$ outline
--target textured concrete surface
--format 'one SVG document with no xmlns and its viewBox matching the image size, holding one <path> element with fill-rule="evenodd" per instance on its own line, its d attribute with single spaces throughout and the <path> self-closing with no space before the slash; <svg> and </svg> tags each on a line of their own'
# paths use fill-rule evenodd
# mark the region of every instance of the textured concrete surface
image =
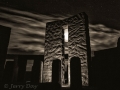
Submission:
<svg viewBox="0 0 120 90">
<path fill-rule="evenodd" d="M 88 19 L 85 13 L 81 13 L 79 14 L 74 16 L 63 20 L 62 21 L 58 21 L 50 22 L 46 24 L 46 28 L 45 45 L 45 51 L 44 56 L 45 54 L 44 63 L 43 80 L 43 82 L 53 82 L 51 81 L 52 69 L 52 60 L 58 59 L 61 60 L 62 67 L 61 68 L 61 72 L 62 72 L 61 76 L 62 84 L 64 83 L 64 74 L 63 76 L 65 69 L 65 65 L 64 58 L 63 53 L 64 55 L 64 32 L 63 25 L 68 25 L 68 58 L 68 79 L 69 79 L 68 83 L 70 86 L 70 61 L 72 57 L 79 57 L 81 61 L 81 65 L 82 85 L 84 86 L 88 86 L 89 82 L 88 71 L 88 59 L 89 55 L 88 54 L 90 45 L 89 41 L 89 34 L 88 23 L 87 21 Z"/>
</svg>

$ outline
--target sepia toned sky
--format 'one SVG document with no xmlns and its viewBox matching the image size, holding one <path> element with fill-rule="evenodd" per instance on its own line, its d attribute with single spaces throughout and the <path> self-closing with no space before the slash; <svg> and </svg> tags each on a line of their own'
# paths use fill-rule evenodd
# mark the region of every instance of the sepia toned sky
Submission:
<svg viewBox="0 0 120 90">
<path fill-rule="evenodd" d="M 81 12 L 85 12 L 88 15 L 89 23 L 90 38 L 91 46 L 92 51 L 96 51 L 100 50 L 105 49 L 116 47 L 117 40 L 120 35 L 120 17 L 119 19 L 120 11 L 119 0 L 112 0 L 108 2 L 104 0 L 70 0 L 72 1 L 66 0 L 52 0 L 54 1 L 48 0 L 44 0 L 46 1 L 40 0 L 18 0 L 10 0 L 12 1 L 6 0 L 1 0 L 0 3 L 1 4 L 0 9 L 0 25 L 2 25 L 7 26 L 12 28 L 8 50 L 9 55 L 10 54 L 23 54 L 36 55 L 43 54 L 44 52 L 44 42 L 45 32 L 46 22 L 47 22 L 64 19 Z"/>
</svg>

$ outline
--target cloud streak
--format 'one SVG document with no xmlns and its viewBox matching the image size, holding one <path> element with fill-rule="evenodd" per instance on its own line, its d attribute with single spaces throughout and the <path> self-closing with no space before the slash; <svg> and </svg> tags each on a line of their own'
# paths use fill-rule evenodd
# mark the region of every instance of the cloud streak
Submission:
<svg viewBox="0 0 120 90">
<path fill-rule="evenodd" d="M 35 13 L 24 11 L 18 10 L 11 8 L 4 7 L 0 7 L 0 25 L 1 25 L 13 28 L 12 29 L 8 50 L 8 53 L 11 54 L 27 54 L 31 55 L 36 54 L 34 55 L 43 54 L 44 52 L 44 44 L 46 23 L 49 22 L 58 20 L 62 20 L 71 16 L 73 15 L 58 15 L 60 14 L 52 15 L 46 15 Z M 120 35 L 120 30 L 117 30 L 112 28 L 106 27 L 106 26 L 102 24 L 98 24 L 94 25 L 93 24 L 89 24 L 90 37 L 91 47 L 92 51 L 97 51 L 102 49 L 106 49 L 114 47 L 116 47 L 117 40 Z M 67 48 L 66 49 L 67 51 Z"/>
<path fill-rule="evenodd" d="M 43 54 L 44 52 L 44 42 L 45 34 L 46 22 L 50 22 L 52 21 L 59 20 L 69 17 L 69 14 L 68 16 L 54 15 L 47 15 L 37 14 L 25 11 L 16 10 L 11 8 L 1 7 L 0 8 L 0 24 L 6 26 L 10 27 L 12 28 L 12 32 L 11 33 L 9 45 L 8 49 L 8 53 L 17 54 L 15 53 L 19 54 L 23 54 L 24 51 L 24 53 L 33 54 Z"/>
<path fill-rule="evenodd" d="M 98 24 L 94 25 L 90 24 L 89 26 L 90 34 L 91 42 L 90 40 L 91 44 L 91 47 L 93 51 L 98 51 L 99 50 L 111 48 L 116 47 L 118 38 L 120 37 L 120 30 L 118 30 L 111 28 L 104 26 L 106 25 Z"/>
</svg>

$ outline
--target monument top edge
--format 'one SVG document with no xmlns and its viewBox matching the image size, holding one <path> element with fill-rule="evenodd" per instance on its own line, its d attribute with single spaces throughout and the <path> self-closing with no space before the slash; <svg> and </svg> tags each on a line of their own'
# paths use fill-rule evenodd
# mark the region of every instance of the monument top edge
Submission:
<svg viewBox="0 0 120 90">
<path fill-rule="evenodd" d="M 57 20 L 56 22 L 56 20 L 51 22 L 47 22 L 46 24 L 59 23 L 66 22 L 70 19 L 74 17 L 85 18 L 87 18 L 88 17 L 86 13 L 85 12 L 81 12 L 77 14 L 70 17 L 66 18 L 62 20 Z"/>
</svg>

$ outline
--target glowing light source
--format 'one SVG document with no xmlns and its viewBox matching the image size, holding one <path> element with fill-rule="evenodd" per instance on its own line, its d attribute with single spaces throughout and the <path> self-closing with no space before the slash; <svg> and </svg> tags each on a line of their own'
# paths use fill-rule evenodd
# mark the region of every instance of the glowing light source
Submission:
<svg viewBox="0 0 120 90">
<path fill-rule="evenodd" d="M 65 42 L 68 42 L 68 29 L 65 29 L 64 32 Z"/>
<path fill-rule="evenodd" d="M 68 42 L 68 25 L 65 25 L 63 26 L 64 30 L 64 41 L 67 42 Z"/>
</svg>

